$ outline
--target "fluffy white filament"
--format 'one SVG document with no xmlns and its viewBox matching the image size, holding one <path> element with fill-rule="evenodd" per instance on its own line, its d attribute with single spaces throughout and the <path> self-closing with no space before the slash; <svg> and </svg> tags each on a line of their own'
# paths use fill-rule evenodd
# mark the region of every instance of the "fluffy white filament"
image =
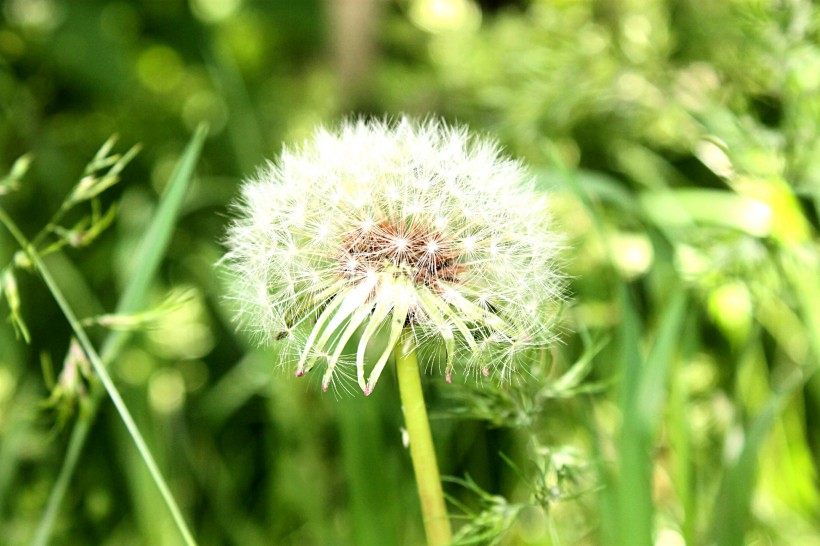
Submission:
<svg viewBox="0 0 820 546">
<path fill-rule="evenodd" d="M 359 340 L 354 359 L 358 384 L 367 395 L 372 391 L 403 328 L 411 328 L 418 346 L 439 344 L 448 381 L 457 363 L 506 378 L 515 370 L 517 355 L 530 347 L 549 343 L 562 284 L 556 268 L 557 240 L 549 225 L 545 196 L 534 191 L 521 163 L 502 156 L 495 142 L 469 135 L 465 129 L 434 120 L 423 122 L 404 119 L 397 122 L 352 121 L 333 131 L 323 128 L 299 148 L 285 150 L 275 164 L 270 164 L 243 186 L 237 217 L 228 231 L 226 263 L 231 272 L 240 325 L 264 344 L 288 337 L 298 350 L 297 376 L 324 364 L 323 386 L 325 390 L 351 361 L 343 349 L 352 339 Z"/>
</svg>

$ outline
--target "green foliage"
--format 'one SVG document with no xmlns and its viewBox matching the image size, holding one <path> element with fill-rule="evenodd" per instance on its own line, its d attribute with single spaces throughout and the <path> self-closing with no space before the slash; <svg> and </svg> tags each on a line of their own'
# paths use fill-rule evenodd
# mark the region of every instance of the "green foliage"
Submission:
<svg viewBox="0 0 820 546">
<path fill-rule="evenodd" d="M 618 398 L 602 397 L 619 407 L 616 425 L 610 413 L 599 410 L 591 429 L 598 438 L 596 452 L 607 460 L 597 542 L 647 544 L 663 536 L 680 536 L 688 543 L 746 543 L 753 536 L 777 543 L 804 542 L 812 533 L 820 505 L 816 486 L 817 438 L 810 425 L 819 405 L 813 378 L 820 355 L 816 347 L 818 188 L 815 175 L 820 119 L 816 90 L 820 51 L 816 46 L 818 12 L 809 2 L 774 3 L 738 2 L 710 4 L 651 2 L 534 2 L 522 13 L 508 12 L 488 22 L 481 30 L 432 37 L 432 61 L 445 81 L 445 101 L 458 117 L 474 119 L 504 135 L 510 147 L 544 165 L 543 184 L 554 188 L 572 237 L 575 307 L 567 316 L 579 328 L 601 335 L 615 331 L 620 354 L 604 351 L 595 368 L 599 378 L 610 377 L 620 385 Z M 786 388 L 780 378 L 796 374 L 799 379 Z M 792 485 L 777 484 L 783 474 L 795 476 Z M 793 413 L 805 404 L 809 415 Z M 683 295 L 693 303 L 681 308 Z M 686 419 L 694 411 L 701 421 Z"/>
<path fill-rule="evenodd" d="M 374 57 L 360 56 L 368 85 L 343 85 L 341 26 L 316 2 L 78 2 L 9 0 L 0 25 L 0 207 L 7 219 L 0 230 L 0 325 L 0 538 L 12 545 L 50 537 L 52 544 L 181 544 L 181 534 L 153 481 L 160 474 L 200 544 L 416 544 L 423 536 L 391 366 L 371 398 L 325 393 L 276 371 L 283 347 L 253 349 L 229 320 L 217 267 L 224 229 L 238 182 L 280 149 L 281 141 L 298 142 L 319 121 L 331 122 L 356 107 L 360 112 L 442 114 L 499 136 L 510 152 L 532 163 L 535 184 L 552 195 L 552 214 L 567 234 L 564 260 L 572 294 L 560 319 L 562 342 L 549 352 L 527 355 L 527 372 L 503 386 L 472 377 L 452 386 L 431 378 L 426 393 L 458 543 L 515 545 L 600 544 L 819 544 L 820 360 L 820 9 L 811 1 L 532 0 L 506 3 L 447 0 L 448 12 L 436 12 L 428 0 L 396 0 L 375 14 Z M 95 350 L 157 467 L 152 478 L 87 358 Z M 89 340 L 83 351 L 41 279 L 47 270 Z M 111 134 L 138 146 L 116 153 Z M 15 223 L 28 244 L 22 249 L 7 228 Z"/>
</svg>

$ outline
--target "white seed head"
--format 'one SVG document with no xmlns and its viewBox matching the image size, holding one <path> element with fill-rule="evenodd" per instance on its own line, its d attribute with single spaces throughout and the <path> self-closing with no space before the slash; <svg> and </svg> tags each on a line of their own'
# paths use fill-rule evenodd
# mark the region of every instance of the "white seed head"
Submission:
<svg viewBox="0 0 820 546">
<path fill-rule="evenodd" d="M 239 324 L 263 344 L 289 338 L 288 350 L 298 352 L 297 375 L 302 375 L 319 364 L 324 365 L 323 389 L 352 373 L 353 362 L 343 351 L 350 340 L 357 340 L 355 363 L 357 381 L 364 393 L 371 393 L 403 328 L 411 328 L 417 345 L 438 344 L 448 381 L 458 364 L 506 379 L 515 371 L 522 350 L 550 342 L 563 284 L 556 262 L 558 239 L 550 226 L 545 196 L 536 192 L 522 164 L 501 155 L 494 141 L 469 135 L 466 129 L 431 120 L 425 122 L 403 119 L 397 122 L 359 121 L 345 123 L 336 131 L 320 128 L 302 147 L 288 149 L 243 186 L 235 220 L 228 231 L 226 263 L 231 274 Z"/>
</svg>

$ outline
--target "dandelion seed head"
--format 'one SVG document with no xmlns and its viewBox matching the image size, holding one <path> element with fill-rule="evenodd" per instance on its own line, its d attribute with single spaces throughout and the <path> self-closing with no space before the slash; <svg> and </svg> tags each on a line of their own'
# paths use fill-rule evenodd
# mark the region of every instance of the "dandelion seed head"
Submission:
<svg viewBox="0 0 820 546">
<path fill-rule="evenodd" d="M 235 219 L 228 231 L 226 263 L 231 275 L 239 325 L 261 343 L 280 343 L 284 334 L 298 376 L 320 367 L 323 390 L 353 377 L 363 392 L 371 393 L 402 329 L 411 328 L 416 344 L 437 343 L 442 347 L 434 352 L 444 363 L 445 375 L 451 381 L 457 364 L 505 379 L 517 369 L 519 351 L 553 341 L 554 318 L 564 285 L 556 263 L 560 243 L 551 226 L 545 197 L 534 192 L 523 164 L 504 156 L 492 140 L 471 136 L 464 127 L 454 127 L 435 120 L 424 122 L 403 119 L 395 122 L 357 121 L 342 124 L 337 130 L 321 128 L 301 146 L 288 149 L 243 185 Z M 351 357 L 344 347 L 356 347 Z"/>
</svg>

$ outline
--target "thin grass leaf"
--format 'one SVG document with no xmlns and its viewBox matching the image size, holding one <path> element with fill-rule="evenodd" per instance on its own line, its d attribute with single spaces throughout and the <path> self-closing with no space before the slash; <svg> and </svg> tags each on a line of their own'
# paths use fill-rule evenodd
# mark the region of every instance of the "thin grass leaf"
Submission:
<svg viewBox="0 0 820 546">
<path fill-rule="evenodd" d="M 709 543 L 725 546 L 743 546 L 745 542 L 745 533 L 750 519 L 750 508 L 754 490 L 757 481 L 758 455 L 773 425 L 792 395 L 810 379 L 810 374 L 795 373 L 786 379 L 780 389 L 776 390 L 745 431 L 743 446 L 735 460 L 727 465 L 728 469 L 724 475 L 717 497 L 711 528 L 712 539 Z"/>
<path fill-rule="evenodd" d="M 619 450 L 620 455 L 619 472 L 614 491 L 608 495 L 606 509 L 602 511 L 602 520 L 609 519 L 604 524 L 604 530 L 608 535 L 606 542 L 610 544 L 630 544 L 636 546 L 651 546 L 653 507 L 651 496 L 651 482 L 648 439 L 642 418 L 639 414 L 638 394 L 641 390 L 646 363 L 640 349 L 642 326 L 634 302 L 623 284 L 619 293 L 619 306 L 622 311 L 622 320 L 620 329 L 621 359 L 620 368 L 623 372 L 621 395 L 622 421 Z"/>
<path fill-rule="evenodd" d="M 149 288 L 162 260 L 174 230 L 181 206 L 194 172 L 207 132 L 207 127 L 201 124 L 197 129 L 171 175 L 169 183 L 153 218 L 141 241 L 133 261 L 135 267 L 114 314 L 124 315 L 131 314 L 141 310 Z M 106 363 L 117 353 L 129 337 L 126 333 L 115 333 L 107 339 L 102 348 L 101 355 Z"/>
<path fill-rule="evenodd" d="M 622 334 L 622 350 L 624 371 L 622 401 L 622 427 L 620 441 L 620 473 L 618 480 L 616 497 L 618 505 L 615 513 L 619 515 L 616 525 L 619 544 L 652 545 L 654 510 L 651 491 L 652 447 L 656 428 L 663 415 L 663 408 L 667 391 L 667 380 L 677 347 L 686 314 L 686 297 L 683 290 L 675 291 L 671 302 L 662 316 L 655 340 L 646 359 L 641 358 L 639 349 L 640 327 L 632 301 L 624 293 L 621 306 L 626 312 Z"/>
<path fill-rule="evenodd" d="M 200 125 L 177 164 L 152 222 L 146 231 L 136 256 L 138 265 L 128 283 L 117 307 L 116 314 L 126 314 L 138 311 L 143 304 L 149 286 L 156 273 L 169 241 L 183 200 L 208 130 Z M 104 393 L 103 389 L 95 389 L 91 394 L 90 411 L 75 422 L 61 469 L 50 494 L 46 507 L 37 528 L 33 546 L 44 546 L 48 544 L 59 507 L 65 495 Z M 105 367 L 120 353 L 131 333 L 124 331 L 112 331 L 103 344 L 100 356 Z"/>
<path fill-rule="evenodd" d="M 686 300 L 686 295 L 683 288 L 673 289 L 672 299 L 662 317 L 654 343 L 648 356 L 645 371 L 642 375 L 641 382 L 638 388 L 637 414 L 642 420 L 647 433 L 652 434 L 663 415 L 663 408 L 667 393 L 667 382 L 672 363 L 681 338 L 681 334 L 687 309 Z"/>
<path fill-rule="evenodd" d="M 549 386 L 549 389 L 557 395 L 564 394 L 571 394 L 577 392 L 582 382 L 591 372 L 594 359 L 609 342 L 609 338 L 601 338 L 589 344 L 575 363 L 563 374 Z"/>
<path fill-rule="evenodd" d="M 30 256 L 35 265 L 72 328 L 80 345 L 91 363 L 105 390 L 115 406 L 119 414 L 170 511 L 173 518 L 186 544 L 190 546 L 196 544 L 169 489 L 150 451 L 120 394 L 84 329 L 44 262 L 31 248 L 29 243 L 24 239 L 20 239 L 21 246 L 30 250 Z"/>
<path fill-rule="evenodd" d="M 681 530 L 686 544 L 696 544 L 696 535 L 698 518 L 697 503 L 697 493 L 694 481 L 694 465 L 693 454 L 695 450 L 692 444 L 691 418 L 689 403 L 689 387 L 685 380 L 685 369 L 680 360 L 671 364 L 673 368 L 670 372 L 667 427 L 670 447 L 675 456 L 675 462 L 672 476 L 676 493 L 679 498 L 683 516 L 681 524 Z"/>
</svg>

